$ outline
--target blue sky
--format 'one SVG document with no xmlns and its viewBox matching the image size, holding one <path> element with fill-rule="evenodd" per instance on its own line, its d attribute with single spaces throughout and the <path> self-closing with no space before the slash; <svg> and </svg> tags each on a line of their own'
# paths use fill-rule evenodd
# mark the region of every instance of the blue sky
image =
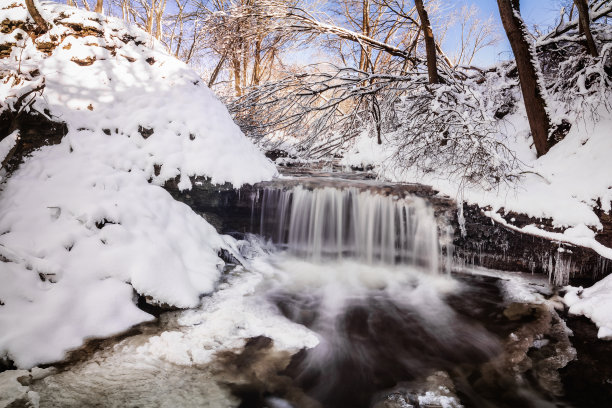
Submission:
<svg viewBox="0 0 612 408">
<path fill-rule="evenodd" d="M 484 49 L 475 57 L 474 64 L 484 66 L 490 65 L 501 60 L 506 60 L 512 57 L 511 50 L 503 29 L 496 0 L 447 0 L 450 7 L 460 8 L 464 5 L 470 5 L 475 4 L 480 10 L 482 19 L 492 15 L 501 40 L 495 46 Z M 546 31 L 547 27 L 552 27 L 558 19 L 562 1 L 558 0 L 521 0 L 521 15 L 531 31 L 534 25 L 539 26 L 542 31 Z M 449 30 L 444 44 L 444 48 L 450 55 L 454 48 L 453 30 Z"/>
</svg>

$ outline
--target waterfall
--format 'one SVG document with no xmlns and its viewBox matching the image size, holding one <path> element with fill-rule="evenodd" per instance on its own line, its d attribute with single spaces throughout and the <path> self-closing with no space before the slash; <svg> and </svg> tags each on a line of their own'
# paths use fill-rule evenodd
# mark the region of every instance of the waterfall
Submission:
<svg viewBox="0 0 612 408">
<path fill-rule="evenodd" d="M 420 197 L 401 198 L 361 190 L 354 187 L 342 188 L 326 187 L 307 189 L 299 185 L 290 189 L 274 188 L 265 188 L 261 197 L 260 234 L 268 238 L 294 255 L 317 262 L 326 259 L 353 258 L 370 264 L 379 263 L 393 264 L 399 263 L 416 265 L 433 273 L 438 272 L 438 238 L 437 227 L 432 208 Z"/>
</svg>

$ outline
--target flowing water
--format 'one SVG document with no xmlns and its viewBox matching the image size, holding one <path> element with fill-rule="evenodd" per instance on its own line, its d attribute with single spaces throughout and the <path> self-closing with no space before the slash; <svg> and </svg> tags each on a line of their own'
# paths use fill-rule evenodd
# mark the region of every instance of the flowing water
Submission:
<svg viewBox="0 0 612 408">
<path fill-rule="evenodd" d="M 423 199 L 416 197 L 399 198 L 360 190 L 354 187 L 340 188 L 327 187 L 311 189 L 298 186 L 291 189 L 264 188 L 261 203 L 260 235 L 272 238 L 275 244 L 288 249 L 289 253 L 297 257 L 319 263 L 325 260 L 357 259 L 368 264 L 378 263 L 392 265 L 398 263 L 418 266 L 433 274 L 438 273 L 438 240 L 437 225 L 431 208 Z M 273 220 L 271 226 L 265 220 Z"/>
<path fill-rule="evenodd" d="M 509 323 L 503 316 L 505 300 L 497 280 L 480 277 L 453 278 L 442 267 L 440 233 L 446 229 L 435 217 L 431 205 L 422 198 L 408 195 L 381 194 L 374 190 L 354 187 L 349 184 L 341 187 L 267 187 L 255 197 L 259 208 L 259 235 L 269 239 L 279 251 L 265 260 L 273 266 L 274 276 L 264 290 L 267 299 L 275 304 L 287 318 L 309 328 L 319 336 L 319 344 L 296 355 L 285 372 L 310 398 L 325 407 L 371 407 L 378 403 L 385 407 L 416 406 L 546 406 L 545 398 L 527 384 L 521 385 L 512 378 L 512 369 L 497 360 L 508 345 L 506 339 L 518 325 Z M 487 378 L 486 369 L 505 382 L 504 388 Z"/>
</svg>

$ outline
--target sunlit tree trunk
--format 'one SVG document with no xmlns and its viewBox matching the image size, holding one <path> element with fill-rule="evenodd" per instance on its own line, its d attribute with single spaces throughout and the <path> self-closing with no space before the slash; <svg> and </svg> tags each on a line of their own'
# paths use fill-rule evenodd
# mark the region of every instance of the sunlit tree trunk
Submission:
<svg viewBox="0 0 612 408">
<path fill-rule="evenodd" d="M 163 17 L 165 10 L 167 0 L 158 0 L 158 2 L 154 2 L 155 23 L 155 38 L 161 41 L 163 32 Z"/>
<path fill-rule="evenodd" d="M 210 78 L 208 83 L 208 87 L 212 87 L 214 84 L 225 62 L 226 58 L 226 54 L 223 54 L 216 66 Z"/>
<path fill-rule="evenodd" d="M 241 79 L 241 64 L 240 60 L 237 55 L 233 57 L 232 63 L 233 67 L 234 81 L 235 95 L 238 97 L 242 96 Z"/>
<path fill-rule="evenodd" d="M 98 13 L 102 13 L 103 9 L 103 0 L 97 0 L 96 6 L 95 8 L 95 12 Z"/>
<path fill-rule="evenodd" d="M 260 84 L 260 77 L 261 55 L 261 47 L 263 38 L 264 37 L 260 35 L 256 40 L 255 45 L 254 55 L 253 68 L 252 79 L 252 83 L 256 86 Z"/>
<path fill-rule="evenodd" d="M 45 33 L 48 29 L 48 25 L 37 9 L 34 3 L 34 0 L 25 0 L 26 5 L 28 12 L 35 22 L 41 32 Z"/>
<path fill-rule="evenodd" d="M 249 59 L 248 48 L 248 42 L 243 40 L 241 56 L 242 58 L 242 65 L 241 74 L 242 76 L 241 81 L 241 85 L 243 90 L 246 89 L 247 85 L 248 67 Z"/>
<path fill-rule="evenodd" d="M 547 153 L 548 149 L 547 139 L 551 126 L 551 121 L 547 111 L 543 88 L 539 70 L 537 66 L 537 57 L 534 45 L 530 43 L 527 37 L 527 28 L 520 15 L 520 9 L 519 0 L 497 0 L 502 22 L 513 51 L 517 66 L 522 94 L 534 143 L 538 157 Z"/>
<path fill-rule="evenodd" d="M 429 19 L 422 0 L 415 0 L 415 4 L 421 22 L 421 26 L 424 37 L 426 52 L 427 64 L 429 80 L 430 85 L 439 83 L 439 79 L 437 71 L 437 67 L 436 46 L 433 33 Z"/>
<path fill-rule="evenodd" d="M 145 30 L 148 34 L 152 35 L 154 16 L 153 9 L 151 8 L 147 10 L 146 11 L 146 21 Z"/>
<path fill-rule="evenodd" d="M 369 37 L 371 36 L 370 11 L 370 0 L 362 0 L 362 34 Z M 362 45 L 360 53 L 360 61 L 359 68 L 364 71 L 367 71 L 369 67 L 371 56 L 371 48 L 366 45 Z"/>
<path fill-rule="evenodd" d="M 578 10 L 579 16 L 580 27 L 586 38 L 586 47 L 590 55 L 594 57 L 598 57 L 598 51 L 593 37 L 590 28 L 590 23 L 589 8 L 586 0 L 574 0 L 575 5 Z"/>
</svg>

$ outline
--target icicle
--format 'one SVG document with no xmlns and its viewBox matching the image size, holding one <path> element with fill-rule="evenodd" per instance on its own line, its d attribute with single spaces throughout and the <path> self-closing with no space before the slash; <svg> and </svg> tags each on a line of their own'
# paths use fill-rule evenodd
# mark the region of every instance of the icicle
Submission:
<svg viewBox="0 0 612 408">
<path fill-rule="evenodd" d="M 464 204 L 463 199 L 457 201 L 458 211 L 457 213 L 458 223 L 462 237 L 466 237 L 467 233 L 465 224 L 464 209 Z"/>
</svg>

